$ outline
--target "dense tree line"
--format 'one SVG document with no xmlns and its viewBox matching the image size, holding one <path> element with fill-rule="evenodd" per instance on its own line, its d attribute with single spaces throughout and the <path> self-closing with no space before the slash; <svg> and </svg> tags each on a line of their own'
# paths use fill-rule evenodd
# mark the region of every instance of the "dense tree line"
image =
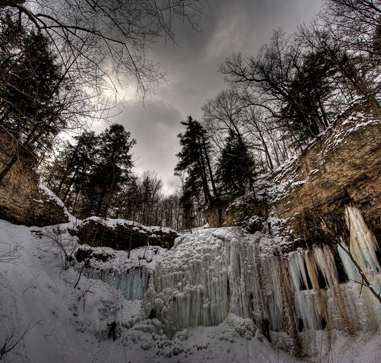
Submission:
<svg viewBox="0 0 381 363">
<path fill-rule="evenodd" d="M 131 149 L 135 143 L 130 134 L 120 124 L 113 124 L 98 135 L 93 132 L 86 131 L 77 136 L 70 142 L 66 142 L 59 153 L 55 156 L 47 169 L 42 172 L 48 186 L 65 204 L 71 213 L 80 218 L 86 218 L 93 215 L 109 218 L 121 218 L 137 222 L 146 225 L 164 226 L 182 230 L 186 228 L 180 203 L 180 197 L 175 194 L 167 196 L 163 191 L 163 184 L 160 178 L 153 172 L 147 172 L 138 178 L 132 171 Z"/>
</svg>

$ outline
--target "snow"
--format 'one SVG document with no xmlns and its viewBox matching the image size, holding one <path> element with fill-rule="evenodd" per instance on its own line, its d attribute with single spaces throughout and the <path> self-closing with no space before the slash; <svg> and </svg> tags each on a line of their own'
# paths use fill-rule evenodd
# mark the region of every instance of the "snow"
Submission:
<svg viewBox="0 0 381 363">
<path fill-rule="evenodd" d="M 96 216 L 91 216 L 93 217 L 86 218 L 83 222 L 91 221 L 95 222 L 100 223 L 105 226 L 111 228 L 117 228 L 118 225 L 127 226 L 127 225 L 135 227 L 135 230 L 143 234 L 147 231 L 151 232 L 153 238 L 157 238 L 155 234 L 162 232 L 167 233 L 172 233 L 176 234 L 177 232 L 167 227 L 153 226 L 144 226 L 141 224 L 133 221 L 129 221 L 124 219 L 111 219 L 113 218 L 106 219 Z"/>
<path fill-rule="evenodd" d="M 335 329 L 315 331 L 313 320 L 301 335 L 304 345 L 308 348 L 303 359 L 293 357 L 286 353 L 291 342 L 289 336 L 276 327 L 283 313 L 277 286 L 281 283 L 281 270 L 269 256 L 271 248 L 276 242 L 264 233 L 246 234 L 239 228 L 204 229 L 177 239 L 175 248 L 170 251 L 137 249 L 130 253 L 103 248 L 93 249 L 93 253 L 103 253 L 112 257 L 104 260 L 92 259 L 88 274 L 82 274 L 76 287 L 81 265 L 66 261 L 64 254 L 73 255 L 78 248 L 77 241 L 67 233 L 70 224 L 42 228 L 18 226 L 0 220 L 0 350 L 7 341 L 14 343 L 20 340 L 13 349 L 2 357 L 2 362 L 29 363 L 68 362 L 73 363 L 96 362 L 183 362 L 187 363 L 206 362 L 353 362 L 378 363 L 381 352 L 379 345 L 381 334 L 372 330 L 349 335 Z M 331 286 L 332 282 L 329 251 L 314 249 L 314 259 L 304 265 L 302 259 L 308 260 L 305 250 L 298 251 L 287 257 L 293 272 L 293 284 L 299 286 L 299 279 L 307 280 L 306 273 L 316 266 L 327 271 L 325 277 Z M 148 291 L 143 298 L 129 299 L 121 285 L 102 281 L 116 279 L 131 271 L 143 271 L 149 273 Z M 262 334 L 258 316 L 266 299 L 272 316 L 280 315 L 272 322 L 271 335 L 273 346 Z M 310 314 L 307 300 L 317 298 L 314 290 L 300 291 L 299 305 L 304 303 L 306 317 Z M 348 283 L 345 292 L 349 299 L 359 300 L 359 287 Z M 375 312 L 370 308 L 372 300 L 362 299 L 363 319 Z M 147 308 L 155 306 L 157 316 L 147 320 Z M 91 278 L 90 270 L 107 272 L 105 277 Z M 115 341 L 110 331 L 112 322 L 116 322 Z M 231 298 L 226 297 L 228 279 Z M 256 295 L 263 288 L 263 296 Z M 263 276 L 268 276 L 264 286 Z"/>
<path fill-rule="evenodd" d="M 41 193 L 47 196 L 47 198 L 54 201 L 58 206 L 62 207 L 66 216 L 67 216 L 70 223 L 74 223 L 76 222 L 76 218 L 69 212 L 63 202 L 57 197 L 55 193 L 54 193 L 42 183 L 40 181 L 38 184 L 38 187 Z"/>
</svg>

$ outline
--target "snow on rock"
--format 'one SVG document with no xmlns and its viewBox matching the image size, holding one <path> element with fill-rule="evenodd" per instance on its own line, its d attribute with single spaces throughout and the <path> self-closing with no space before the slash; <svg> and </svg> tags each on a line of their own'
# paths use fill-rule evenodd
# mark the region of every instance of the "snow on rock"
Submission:
<svg viewBox="0 0 381 363">
<path fill-rule="evenodd" d="M 170 248 L 173 244 L 176 237 L 178 237 L 178 233 L 170 228 L 152 227 L 147 227 L 135 222 L 121 219 L 103 219 L 99 217 L 90 217 L 80 222 L 72 232 L 78 236 L 81 243 L 97 247 L 104 246 L 119 250 L 130 250 L 149 245 L 158 246 L 166 248 Z"/>
<path fill-rule="evenodd" d="M 135 249 L 129 252 L 121 251 L 117 252 L 110 248 L 104 247 L 93 248 L 87 245 L 78 246 L 74 254 L 80 265 L 77 269 L 82 270 L 84 275 L 89 278 L 101 280 L 114 287 L 120 290 L 123 296 L 128 300 L 141 300 L 148 288 L 149 281 L 157 264 L 164 259 L 169 250 L 156 246 L 148 246 Z"/>
<path fill-rule="evenodd" d="M 61 208 L 62 208 L 63 212 L 66 217 L 68 222 L 75 223 L 77 219 L 69 212 L 63 202 L 58 198 L 56 194 L 52 192 L 49 188 L 44 185 L 43 183 L 39 182 L 38 185 L 38 189 L 41 193 L 47 197 L 47 200 Z M 43 201 L 40 202 L 43 203 Z"/>
</svg>

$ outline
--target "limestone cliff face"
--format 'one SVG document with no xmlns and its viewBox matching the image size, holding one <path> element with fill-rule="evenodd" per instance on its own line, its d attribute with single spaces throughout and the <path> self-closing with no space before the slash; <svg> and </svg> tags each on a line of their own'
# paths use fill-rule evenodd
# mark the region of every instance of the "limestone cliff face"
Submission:
<svg viewBox="0 0 381 363">
<path fill-rule="evenodd" d="M 334 126 L 323 135 L 316 142 L 309 146 L 299 158 L 279 171 L 270 181 L 270 186 L 267 191 L 269 210 L 280 218 L 286 220 L 285 226 L 289 228 L 289 233 L 293 238 L 313 242 L 326 236 L 330 239 L 322 225 L 326 223 L 329 230 L 338 235 L 342 235 L 345 228 L 345 206 L 354 205 L 360 210 L 368 226 L 373 232 L 378 240 L 381 241 L 381 121 L 372 118 L 371 114 L 361 111 L 361 107 L 355 107 L 351 112 L 341 117 Z"/>
<path fill-rule="evenodd" d="M 269 177 L 256 193 L 257 197 L 238 201 L 222 212 L 224 225 L 242 225 L 254 229 L 261 229 L 268 216 L 273 216 L 281 221 L 283 235 L 303 245 L 326 242 L 332 240 L 331 231 L 338 236 L 346 235 L 345 206 L 352 205 L 360 210 L 367 225 L 373 232 L 377 240 L 381 243 L 381 121 L 375 118 L 361 105 L 356 105 L 340 117 L 334 125 L 305 149 L 301 155 L 285 164 Z M 208 211 L 206 216 L 211 226 L 216 226 L 215 211 Z M 295 249 L 299 245 L 295 242 Z"/>
<path fill-rule="evenodd" d="M 16 162 L 5 177 L 0 184 L 0 218 L 18 224 L 42 226 L 68 222 L 68 217 L 62 204 L 45 188 L 39 182 L 39 177 L 35 170 L 35 161 L 32 155 L 25 151 L 20 153 Z M 4 168 L 17 150 L 17 143 L 13 138 L 3 133 L 0 133 L 0 171 Z"/>
</svg>

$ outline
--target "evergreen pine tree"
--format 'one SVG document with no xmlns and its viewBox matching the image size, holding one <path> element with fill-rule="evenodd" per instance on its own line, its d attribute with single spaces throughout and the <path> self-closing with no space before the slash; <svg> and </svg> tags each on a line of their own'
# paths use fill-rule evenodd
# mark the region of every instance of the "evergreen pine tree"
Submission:
<svg viewBox="0 0 381 363">
<path fill-rule="evenodd" d="M 131 147 L 135 144 L 135 140 L 130 138 L 130 132 L 125 131 L 123 126 L 119 124 L 114 124 L 100 134 L 96 155 L 95 165 L 91 175 L 89 176 L 87 188 L 87 198 L 96 202 L 92 206 L 94 214 L 105 217 L 112 201 L 113 194 L 118 191 L 122 184 L 127 182 L 133 165 L 130 152 Z"/>
<path fill-rule="evenodd" d="M 88 181 L 88 176 L 91 175 L 95 162 L 96 145 L 98 144 L 98 138 L 94 132 L 85 131 L 81 134 L 74 137 L 75 143 L 73 144 L 69 142 L 65 145 L 65 147 L 58 155 L 53 164 L 51 180 L 48 186 L 64 201 L 71 210 L 74 206 L 74 200 L 77 200 L 77 196 L 83 192 L 83 188 Z"/>
<path fill-rule="evenodd" d="M 186 122 L 181 122 L 182 125 L 186 126 L 186 130 L 184 134 L 178 134 L 182 148 L 181 152 L 177 154 L 179 161 L 175 169 L 175 173 L 179 174 L 184 171 L 186 175 L 185 185 L 191 185 L 192 195 L 206 204 L 212 204 L 218 198 L 218 194 L 215 183 L 209 155 L 210 150 L 210 146 L 207 139 L 207 132 L 198 121 L 192 119 L 190 116 Z"/>
<path fill-rule="evenodd" d="M 0 181 L 4 178 L 15 162 L 20 152 L 27 151 L 31 154 L 43 154 L 51 145 L 52 138 L 66 126 L 66 122 L 63 112 L 65 108 L 65 97 L 61 97 L 60 92 L 63 91 L 64 78 L 54 56 L 50 50 L 49 40 L 39 32 L 25 30 L 21 24 L 13 20 L 6 11 L 0 18 L 0 123 L 3 129 L 17 141 L 17 152 L 11 156 L 6 166 L 0 172 Z"/>
<path fill-rule="evenodd" d="M 247 147 L 246 143 L 234 133 L 230 132 L 217 164 L 216 176 L 218 181 L 225 193 L 232 197 L 236 197 L 244 194 L 247 189 L 252 189 L 255 172 L 255 162 Z"/>
</svg>

